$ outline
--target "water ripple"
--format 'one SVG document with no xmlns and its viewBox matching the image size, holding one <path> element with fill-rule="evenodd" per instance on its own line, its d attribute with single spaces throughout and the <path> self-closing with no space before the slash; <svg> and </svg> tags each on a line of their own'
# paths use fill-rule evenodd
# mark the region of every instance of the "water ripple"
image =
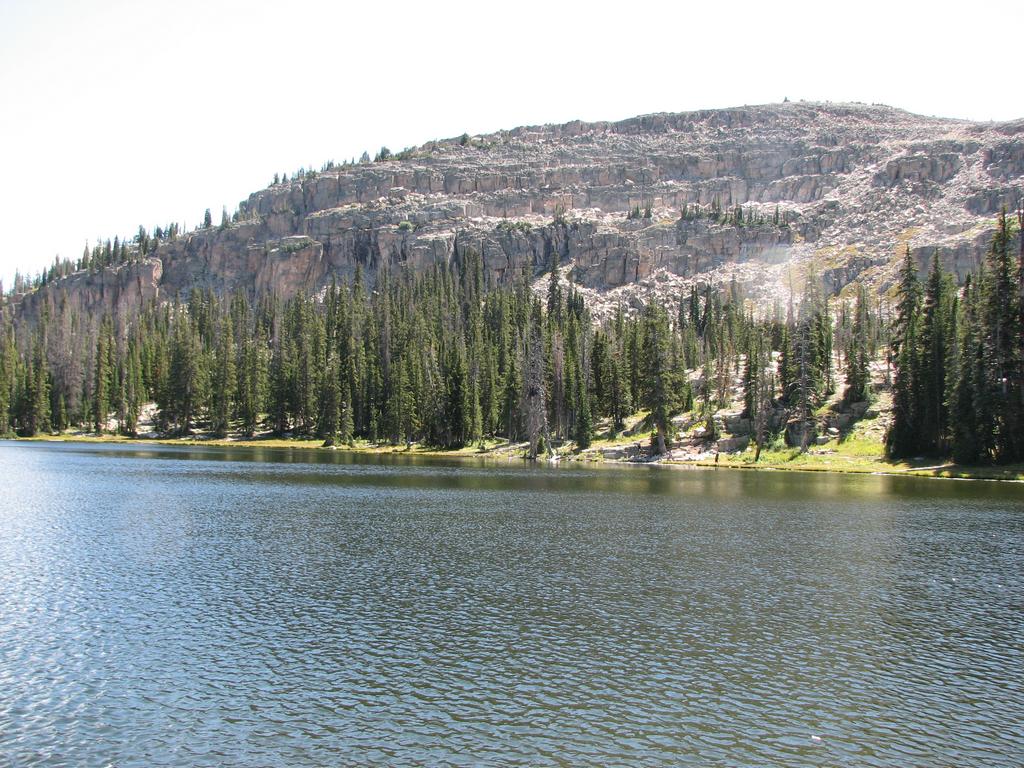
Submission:
<svg viewBox="0 0 1024 768">
<path fill-rule="evenodd" d="M 1018 488 L 875 478 L 819 478 L 722 472 L 560 471 L 302 460 L 272 452 L 263 463 L 236 452 L 0 445 L 0 766 L 443 765 L 1011 766 L 1024 764 L 1024 505 Z"/>
</svg>

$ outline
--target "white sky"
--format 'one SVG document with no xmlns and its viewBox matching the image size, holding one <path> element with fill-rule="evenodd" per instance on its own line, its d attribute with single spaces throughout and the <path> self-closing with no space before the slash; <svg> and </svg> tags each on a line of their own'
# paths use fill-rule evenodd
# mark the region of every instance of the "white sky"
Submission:
<svg viewBox="0 0 1024 768">
<path fill-rule="evenodd" d="M 1017 3 L 981 0 L 946 12 L 940 3 L 913 9 L 903 2 L 671 3 L 465 2 L 400 4 L 391 2 L 186 0 L 162 3 L 145 0 L 0 0 L 0 277 L 8 287 L 15 269 L 35 273 L 59 255 L 78 259 L 86 242 L 178 221 L 191 229 L 209 207 L 215 218 L 280 173 L 353 157 L 386 145 L 393 150 L 439 138 L 539 123 L 624 118 L 639 114 L 805 99 L 886 103 L 920 113 L 982 120 L 1022 118 L 1021 56 L 1012 56 L 1021 14 Z"/>
</svg>

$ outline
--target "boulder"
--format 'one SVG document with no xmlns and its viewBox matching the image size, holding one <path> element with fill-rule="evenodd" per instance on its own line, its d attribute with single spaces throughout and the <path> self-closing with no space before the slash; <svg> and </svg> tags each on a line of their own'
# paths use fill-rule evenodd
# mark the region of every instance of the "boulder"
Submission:
<svg viewBox="0 0 1024 768">
<path fill-rule="evenodd" d="M 868 401 L 861 401 L 859 402 L 851 403 L 848 407 L 848 411 L 855 420 L 864 417 L 870 405 Z"/>
<path fill-rule="evenodd" d="M 793 447 L 805 447 L 813 443 L 817 436 L 816 432 L 817 426 L 813 420 L 802 421 L 804 420 L 793 419 L 786 424 L 785 435 L 785 441 L 788 446 Z"/>
<path fill-rule="evenodd" d="M 724 453 L 730 453 L 742 451 L 748 447 L 750 440 L 748 436 L 736 436 L 738 437 L 725 438 L 719 439 L 716 444 L 716 451 Z"/>
<path fill-rule="evenodd" d="M 724 421 L 726 430 L 733 435 L 747 435 L 751 433 L 753 429 L 751 419 L 737 415 L 725 417 Z"/>
</svg>

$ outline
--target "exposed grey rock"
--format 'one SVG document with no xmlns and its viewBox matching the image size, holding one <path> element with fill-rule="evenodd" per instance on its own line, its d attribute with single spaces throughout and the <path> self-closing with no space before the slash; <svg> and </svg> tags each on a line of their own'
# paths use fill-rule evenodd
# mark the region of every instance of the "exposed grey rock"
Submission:
<svg viewBox="0 0 1024 768">
<path fill-rule="evenodd" d="M 866 413 L 870 407 L 870 403 L 866 401 L 861 401 L 849 404 L 848 409 L 849 413 L 855 418 L 862 418 Z"/>
<path fill-rule="evenodd" d="M 620 302 L 634 307 L 653 297 L 675 299 L 690 283 L 738 280 L 763 307 L 788 290 L 791 266 L 817 260 L 828 291 L 837 291 L 857 279 L 883 290 L 893 283 L 899 243 L 908 243 L 923 272 L 934 251 L 961 278 L 977 264 L 989 242 L 992 213 L 1024 194 L 1024 121 L 992 124 L 923 117 L 882 106 L 790 103 L 675 114 L 646 115 L 622 121 L 522 127 L 478 138 L 463 147 L 457 139 L 429 142 L 404 159 L 337 168 L 256 191 L 240 204 L 240 222 L 186 234 L 162 244 L 150 260 L 93 275 L 75 274 L 22 299 L 20 311 L 35 316 L 43 303 L 65 299 L 84 312 L 132 312 L 149 300 L 168 300 L 197 288 L 285 296 L 324 289 L 332 279 L 348 279 L 361 266 L 370 281 L 382 265 L 420 270 L 480 253 L 488 280 L 501 283 L 523 273 L 535 277 L 559 262 L 600 310 Z M 706 217 L 711 208 L 731 210 L 744 205 L 742 226 Z M 651 219 L 626 216 L 634 208 L 651 209 Z"/>
<path fill-rule="evenodd" d="M 816 423 L 813 419 L 805 421 L 795 419 L 788 422 L 786 426 L 785 437 L 786 444 L 791 447 L 805 447 L 815 442 L 817 435 L 817 427 Z"/>
<path fill-rule="evenodd" d="M 716 444 L 716 450 L 725 453 L 729 453 L 743 451 L 748 447 L 750 440 L 748 436 L 736 436 L 738 437 L 725 438 L 719 439 Z"/>
<path fill-rule="evenodd" d="M 733 435 L 749 435 L 752 431 L 752 423 L 749 418 L 745 418 L 738 415 L 726 416 L 724 422 L 726 430 Z"/>
</svg>

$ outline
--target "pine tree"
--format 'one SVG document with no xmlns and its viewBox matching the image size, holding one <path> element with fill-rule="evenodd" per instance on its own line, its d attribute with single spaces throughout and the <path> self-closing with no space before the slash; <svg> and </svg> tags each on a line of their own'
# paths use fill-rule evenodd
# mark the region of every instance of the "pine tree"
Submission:
<svg viewBox="0 0 1024 768">
<path fill-rule="evenodd" d="M 667 314 L 661 305 L 651 301 L 644 309 L 644 390 L 643 405 L 651 411 L 651 420 L 655 433 L 656 453 L 661 454 L 667 453 L 667 441 L 672 435 L 671 413 L 675 405 L 675 398 L 669 353 L 669 334 Z"/>
<path fill-rule="evenodd" d="M 614 340 L 610 346 L 607 369 L 608 391 L 608 403 L 605 409 L 612 421 L 612 433 L 617 434 L 624 429 L 626 415 L 632 411 L 634 402 L 630 396 L 624 340 L 625 321 L 621 306 L 617 310 L 614 320 L 613 329 Z"/>
<path fill-rule="evenodd" d="M 963 292 L 960 347 L 961 352 L 958 362 L 957 380 L 950 403 L 950 418 L 952 430 L 952 451 L 954 460 L 960 463 L 973 464 L 982 461 L 987 448 L 979 437 L 979 413 L 976 409 L 978 372 L 983 369 L 984 351 L 980 338 L 978 323 L 977 290 L 968 275 Z"/>
<path fill-rule="evenodd" d="M 215 361 L 211 391 L 212 395 L 210 427 L 215 437 L 224 437 L 228 434 L 233 403 L 233 393 L 236 385 L 235 354 L 232 325 L 226 316 L 222 323 Z"/>
<path fill-rule="evenodd" d="M 279 328 L 271 359 L 269 371 L 269 415 L 274 432 L 280 436 L 289 430 L 289 404 L 292 399 L 293 361 L 293 354 L 290 336 L 283 330 Z"/>
<path fill-rule="evenodd" d="M 552 450 L 547 421 L 544 348 L 541 329 L 542 321 L 540 303 L 535 303 L 524 332 L 524 351 L 523 382 L 521 390 L 523 401 L 521 408 L 524 415 L 524 426 L 529 443 L 528 458 L 536 459 L 543 445 L 548 451 Z"/>
<path fill-rule="evenodd" d="M 606 389 L 608 377 L 608 345 L 606 335 L 599 330 L 594 334 L 590 375 L 593 391 L 593 398 L 592 411 L 599 416 L 608 415 L 608 397 Z"/>
<path fill-rule="evenodd" d="M 53 428 L 55 432 L 63 432 L 69 425 L 66 403 L 63 394 L 58 396 L 57 404 L 54 412 L 53 423 Z"/>
<path fill-rule="evenodd" d="M 294 429 L 301 434 L 309 435 L 315 432 L 316 399 L 321 371 L 320 362 L 323 358 L 323 320 L 314 314 L 311 302 L 300 296 L 290 303 L 287 312 L 287 326 L 285 332 L 290 338 L 289 349 L 294 351 L 287 398 L 288 408 L 292 415 Z"/>
<path fill-rule="evenodd" d="M 771 350 L 770 337 L 765 327 L 755 327 L 751 332 L 748 344 L 745 401 L 745 411 L 752 424 L 752 433 L 756 449 L 754 461 L 758 461 L 767 436 L 774 385 L 774 381 L 768 372 L 771 361 Z"/>
<path fill-rule="evenodd" d="M 107 417 L 110 411 L 110 385 L 111 371 L 107 322 L 103 321 L 98 334 L 94 367 L 93 404 L 92 410 L 93 422 L 95 432 L 100 433 L 106 429 Z"/>
<path fill-rule="evenodd" d="M 340 369 L 336 359 L 332 354 L 329 360 L 321 384 L 320 404 L 317 431 L 318 437 L 324 441 L 323 446 L 328 447 L 334 446 L 338 442 L 342 408 L 341 395 Z"/>
<path fill-rule="evenodd" d="M 917 273 L 917 268 L 910 251 L 909 245 L 907 245 L 898 275 L 896 316 L 893 322 L 893 349 L 896 356 L 908 334 L 909 325 L 917 319 L 921 298 L 921 289 Z"/>
<path fill-rule="evenodd" d="M 49 373 L 44 348 L 44 330 L 39 328 L 33 345 L 31 363 L 26 374 L 25 411 L 23 430 L 26 435 L 33 435 L 50 430 L 50 390 Z"/>
<path fill-rule="evenodd" d="M 382 397 L 383 405 L 382 421 L 384 434 L 389 442 L 393 445 L 397 444 L 401 438 L 402 412 L 403 403 L 400 394 L 403 385 L 401 366 L 390 366 L 390 375 L 384 379 L 384 389 Z"/>
<path fill-rule="evenodd" d="M 902 458 L 915 455 L 919 452 L 921 444 L 919 403 L 916 398 L 917 370 L 918 321 L 914 317 L 904 329 L 904 333 L 896 360 L 896 373 L 893 386 L 893 418 L 887 437 L 887 452 L 891 458 Z"/>
<path fill-rule="evenodd" d="M 846 388 L 842 400 L 847 404 L 867 401 L 871 398 L 869 333 L 868 298 L 867 291 L 863 284 L 858 284 L 850 341 L 846 351 Z"/>
<path fill-rule="evenodd" d="M 521 422 L 520 418 L 521 414 L 520 405 L 523 400 L 522 386 L 523 382 L 520 374 L 521 366 L 521 351 L 522 344 L 516 342 L 512 353 L 508 355 L 508 362 L 505 372 L 501 409 L 499 424 L 505 429 L 505 433 L 510 442 L 515 440 L 520 436 Z"/>
<path fill-rule="evenodd" d="M 348 382 L 343 375 L 340 379 L 341 383 L 341 388 L 340 392 L 341 398 L 339 409 L 339 422 L 337 442 L 348 445 L 352 445 L 353 441 L 353 434 L 352 401 L 350 383 Z"/>
<path fill-rule="evenodd" d="M 886 438 L 887 452 L 891 458 L 901 458 L 916 455 L 920 448 L 920 403 L 917 396 L 920 385 L 919 376 L 919 311 L 921 294 L 916 265 L 913 260 L 908 246 L 900 269 L 897 299 L 897 315 L 894 322 L 892 346 L 895 362 L 895 373 L 893 385 L 893 409 L 892 422 Z"/>
<path fill-rule="evenodd" d="M 263 336 L 257 334 L 256 336 L 241 336 L 239 346 L 239 364 L 236 368 L 237 409 L 241 432 L 244 436 L 252 437 L 258 428 L 261 408 L 266 387 L 266 372 Z"/>
<path fill-rule="evenodd" d="M 398 396 L 401 402 L 401 415 L 400 432 L 408 448 L 415 441 L 420 425 L 417 407 L 417 390 L 416 371 L 410 356 L 406 356 L 403 365 L 399 382 Z"/>
<path fill-rule="evenodd" d="M 13 430 L 12 408 L 17 357 L 13 339 L 13 332 L 9 327 L 5 328 L 1 317 L 0 320 L 0 436 L 8 436 Z"/>
<path fill-rule="evenodd" d="M 1012 238 L 1005 210 L 999 214 L 997 226 L 986 260 L 985 277 L 982 282 L 982 341 L 985 357 L 985 396 L 990 404 L 991 424 L 981 423 L 983 429 L 991 432 L 993 458 L 1000 462 L 1012 462 L 1024 457 L 1024 383 L 1021 379 L 1024 352 L 1020 344 L 1024 331 L 1021 327 L 1021 300 L 1018 281 L 1021 267 L 1016 261 L 1011 248 Z"/>
<path fill-rule="evenodd" d="M 175 317 L 168 376 L 169 388 L 166 408 L 170 422 L 174 422 L 176 434 L 183 435 L 191 434 L 200 404 L 204 402 L 206 393 L 205 380 L 206 373 L 197 325 L 188 314 Z"/>
<path fill-rule="evenodd" d="M 590 447 L 593 430 L 591 407 L 585 377 L 580 375 L 577 380 L 576 412 L 575 433 L 574 437 L 578 450 L 584 450 Z"/>
<path fill-rule="evenodd" d="M 129 341 L 126 358 L 125 377 L 125 405 L 122 429 L 123 433 L 129 436 L 136 436 L 138 431 L 138 420 L 145 396 L 141 362 L 137 341 L 133 339 Z"/>
<path fill-rule="evenodd" d="M 471 430 L 467 385 L 467 376 L 465 360 L 462 350 L 455 348 L 449 352 L 446 368 L 445 382 L 444 437 L 443 447 L 450 449 L 459 449 L 466 445 Z"/>
<path fill-rule="evenodd" d="M 919 442 L 920 451 L 929 455 L 941 455 L 945 453 L 948 418 L 945 398 L 947 389 L 946 374 L 949 341 L 946 335 L 949 329 L 950 297 L 953 291 L 952 280 L 943 272 L 936 253 L 933 258 L 932 266 L 925 288 L 922 309 L 918 392 L 921 397 L 917 407 L 920 414 L 918 421 L 920 431 Z"/>
<path fill-rule="evenodd" d="M 817 372 L 816 362 L 818 353 L 813 324 L 807 321 L 802 321 L 797 325 L 793 345 L 795 353 L 796 375 L 793 385 L 793 394 L 792 399 L 796 418 L 801 424 L 799 448 L 804 451 L 807 447 L 810 432 L 809 428 L 819 391 L 819 382 L 816 376 Z"/>
</svg>

